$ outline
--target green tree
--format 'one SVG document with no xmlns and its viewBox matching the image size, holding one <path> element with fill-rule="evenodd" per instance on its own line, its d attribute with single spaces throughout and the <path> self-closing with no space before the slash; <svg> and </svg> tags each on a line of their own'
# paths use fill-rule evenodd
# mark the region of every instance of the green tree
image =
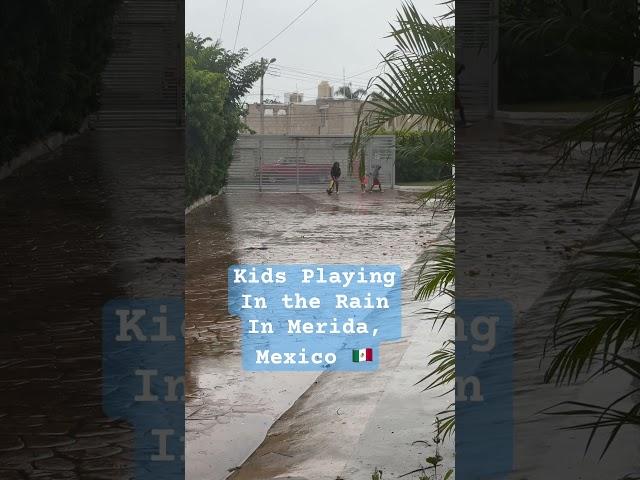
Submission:
<svg viewBox="0 0 640 480">
<path fill-rule="evenodd" d="M 197 70 L 193 64 L 193 59 L 188 58 L 186 65 L 186 107 L 188 116 L 187 135 L 186 189 L 188 193 L 188 198 L 190 202 L 207 193 L 215 193 L 217 188 L 223 184 L 225 171 L 222 153 L 224 142 L 227 132 L 225 123 L 224 108 L 225 99 L 228 95 L 229 84 L 224 75 L 203 70 Z"/>
<path fill-rule="evenodd" d="M 340 87 L 336 91 L 336 95 L 341 96 L 347 99 L 360 99 L 366 95 L 366 89 L 360 88 L 352 91 L 351 85 L 345 85 Z"/>
<path fill-rule="evenodd" d="M 227 170 L 231 161 L 233 146 L 239 135 L 246 127 L 241 119 L 245 108 L 242 99 L 262 73 L 262 67 L 258 61 L 242 66 L 247 53 L 246 48 L 236 52 L 230 52 L 223 48 L 219 42 L 212 42 L 210 38 L 187 33 L 185 43 L 187 138 L 186 192 L 187 202 L 190 203 L 207 194 L 216 194 L 224 184 Z"/>
</svg>

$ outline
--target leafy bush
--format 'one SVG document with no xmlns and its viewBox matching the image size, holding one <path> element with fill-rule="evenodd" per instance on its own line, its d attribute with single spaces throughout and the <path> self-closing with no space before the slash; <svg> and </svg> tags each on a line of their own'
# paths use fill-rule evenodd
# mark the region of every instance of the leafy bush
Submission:
<svg viewBox="0 0 640 480">
<path fill-rule="evenodd" d="M 194 69 L 192 59 L 188 59 L 186 67 L 186 101 L 188 116 L 187 132 L 188 142 L 186 173 L 187 190 L 191 201 L 207 193 L 214 193 L 223 184 L 226 160 L 222 154 L 212 157 L 211 150 L 215 152 L 216 148 L 224 142 L 226 132 L 224 117 L 224 100 L 228 94 L 229 84 L 222 74 Z"/>
<path fill-rule="evenodd" d="M 98 94 L 102 72 L 106 64 L 111 48 L 113 17 L 121 0 L 50 1 L 35 0 L 27 2 L 3 2 L 0 8 L 0 29 L 3 33 L 3 40 L 0 44 L 0 63 L 2 70 L 0 77 L 0 89 L 3 99 L 0 105 L 0 163 L 6 162 L 19 153 L 20 149 L 41 136 L 53 131 L 73 132 L 78 128 L 89 113 L 98 109 Z"/>
<path fill-rule="evenodd" d="M 440 135 L 429 132 L 396 132 L 396 145 L 397 149 L 396 162 L 396 182 L 408 182 L 431 181 L 442 180 L 451 176 L 450 153 L 453 149 L 453 144 L 446 145 L 446 148 L 429 148 L 435 146 L 437 142 L 448 139 Z M 447 152 L 447 158 L 439 158 L 439 152 Z"/>
<path fill-rule="evenodd" d="M 246 128 L 240 119 L 244 107 L 241 99 L 259 78 L 262 72 L 262 67 L 258 61 L 243 67 L 242 63 L 247 54 L 246 48 L 234 53 L 226 50 L 217 42 L 212 44 L 210 39 L 187 33 L 185 45 L 187 138 L 186 191 L 187 202 L 190 203 L 208 194 L 216 194 L 224 184 L 227 170 L 231 161 L 233 146 L 240 132 Z"/>
</svg>

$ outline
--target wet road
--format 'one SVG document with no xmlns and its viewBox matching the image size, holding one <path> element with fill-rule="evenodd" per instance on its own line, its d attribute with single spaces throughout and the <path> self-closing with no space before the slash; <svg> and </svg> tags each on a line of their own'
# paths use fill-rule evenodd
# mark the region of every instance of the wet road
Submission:
<svg viewBox="0 0 640 480">
<path fill-rule="evenodd" d="M 36 160 L 0 182 L 1 233 L 0 289 L 0 391 L 0 479 L 120 479 L 132 478 L 133 431 L 125 421 L 107 418 L 102 411 L 101 307 L 114 297 L 181 296 L 183 284 L 183 142 L 181 132 L 111 131 L 85 133 L 51 155 Z"/>
<path fill-rule="evenodd" d="M 416 260 L 427 244 L 435 240 L 448 221 L 444 216 L 432 217 L 431 212 L 417 209 L 413 194 L 387 191 L 382 194 L 343 194 L 329 197 L 325 194 L 263 194 L 248 192 L 224 195 L 187 215 L 186 357 L 187 409 L 186 466 L 188 479 L 219 480 L 229 475 L 229 470 L 240 465 L 260 444 L 271 426 L 316 380 L 318 373 L 252 374 L 241 370 L 238 321 L 227 314 L 226 297 L 226 269 L 234 263 L 399 263 L 405 272 Z"/>
</svg>

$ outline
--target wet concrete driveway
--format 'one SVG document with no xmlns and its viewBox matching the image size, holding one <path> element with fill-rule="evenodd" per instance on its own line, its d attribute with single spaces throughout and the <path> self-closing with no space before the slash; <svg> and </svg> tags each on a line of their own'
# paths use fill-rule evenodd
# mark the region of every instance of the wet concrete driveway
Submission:
<svg viewBox="0 0 640 480">
<path fill-rule="evenodd" d="M 226 478 L 234 468 L 242 464 L 261 443 L 270 427 L 317 379 L 319 373 L 250 373 L 241 369 L 239 321 L 227 313 L 226 269 L 234 263 L 379 263 L 399 264 L 406 272 L 427 246 L 437 238 L 449 220 L 445 215 L 432 216 L 431 210 L 418 210 L 414 194 L 388 190 L 381 194 L 348 193 L 330 197 L 325 194 L 265 194 L 246 192 L 222 195 L 187 216 L 186 356 L 187 414 L 186 457 L 187 478 L 214 480 Z M 415 382 L 413 378 L 407 380 L 408 386 Z"/>
</svg>

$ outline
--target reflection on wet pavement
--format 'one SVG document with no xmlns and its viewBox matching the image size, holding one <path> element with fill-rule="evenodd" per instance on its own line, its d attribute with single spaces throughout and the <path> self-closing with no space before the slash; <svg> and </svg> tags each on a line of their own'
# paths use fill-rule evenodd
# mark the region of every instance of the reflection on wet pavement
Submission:
<svg viewBox="0 0 640 480">
<path fill-rule="evenodd" d="M 131 478 L 133 438 L 131 428 L 123 420 L 106 418 L 102 410 L 101 307 L 114 297 L 181 296 L 183 285 L 183 140 L 180 132 L 87 132 L 54 153 L 33 162 L 0 183 L 0 203 L 2 210 L 2 245 L 0 307 L 3 313 L 0 328 L 0 476 L 3 480 L 32 478 L 65 479 Z"/>
<path fill-rule="evenodd" d="M 249 192 L 222 195 L 187 216 L 186 355 L 187 412 L 186 465 L 188 478 L 223 479 L 235 467 L 241 464 L 262 441 L 268 429 L 317 378 L 318 373 L 255 374 L 241 370 L 238 321 L 227 313 L 226 273 L 229 266 L 236 263 L 375 263 L 398 264 L 406 271 L 416 260 L 427 244 L 434 241 L 449 219 L 443 216 L 432 216 L 430 211 L 419 210 L 414 200 L 415 194 L 387 191 L 382 194 L 344 194 L 329 197 L 325 194 L 264 194 Z"/>
</svg>

